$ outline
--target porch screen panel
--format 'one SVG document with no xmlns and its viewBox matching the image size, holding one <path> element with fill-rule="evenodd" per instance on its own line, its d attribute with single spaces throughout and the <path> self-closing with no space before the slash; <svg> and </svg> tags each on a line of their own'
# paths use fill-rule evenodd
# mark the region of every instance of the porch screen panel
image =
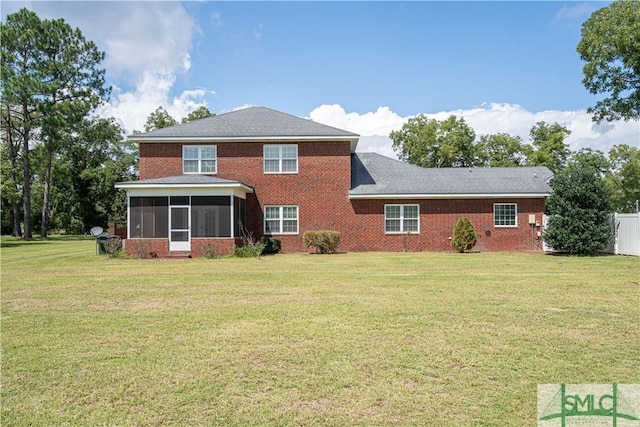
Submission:
<svg viewBox="0 0 640 427">
<path fill-rule="evenodd" d="M 191 221 L 192 237 L 231 237 L 231 197 L 227 196 L 193 196 L 191 199 Z"/>
<path fill-rule="evenodd" d="M 130 197 L 130 210 L 129 233 L 131 238 L 168 238 L 168 197 Z"/>
<path fill-rule="evenodd" d="M 246 200 L 234 196 L 234 237 L 242 236 L 245 227 L 246 205 Z"/>
</svg>

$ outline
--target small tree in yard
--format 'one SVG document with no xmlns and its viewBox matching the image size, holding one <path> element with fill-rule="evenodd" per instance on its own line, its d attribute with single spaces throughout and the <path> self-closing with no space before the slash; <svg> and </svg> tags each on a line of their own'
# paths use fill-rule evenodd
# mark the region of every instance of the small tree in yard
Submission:
<svg viewBox="0 0 640 427">
<path fill-rule="evenodd" d="M 594 255 L 605 248 L 609 243 L 612 236 L 609 220 L 611 205 L 608 188 L 600 170 L 589 159 L 588 154 L 575 157 L 568 167 L 557 174 L 550 183 L 553 191 L 547 202 L 547 213 L 549 218 L 544 236 L 545 241 L 557 251 L 577 254 Z"/>
<path fill-rule="evenodd" d="M 465 217 L 460 219 L 455 225 L 453 231 L 453 235 L 451 245 L 456 250 L 461 253 L 472 249 L 475 245 L 477 241 L 477 237 L 472 224 L 469 219 Z"/>
</svg>

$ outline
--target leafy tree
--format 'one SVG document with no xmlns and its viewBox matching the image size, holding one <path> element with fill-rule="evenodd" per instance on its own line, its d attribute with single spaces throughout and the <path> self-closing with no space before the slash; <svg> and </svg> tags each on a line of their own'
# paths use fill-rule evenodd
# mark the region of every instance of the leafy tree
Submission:
<svg viewBox="0 0 640 427">
<path fill-rule="evenodd" d="M 640 200 L 640 148 L 630 146 L 623 144 L 613 147 L 609 152 L 609 159 L 611 163 L 611 171 L 607 177 L 613 188 L 613 192 L 612 201 L 614 210 L 621 212 L 635 212 L 637 200 Z"/>
<path fill-rule="evenodd" d="M 552 172 L 557 173 L 564 167 L 571 152 L 564 140 L 570 134 L 569 130 L 557 123 L 550 125 L 542 121 L 532 127 L 530 134 L 534 150 L 529 153 L 528 163 L 531 165 L 538 165 L 547 166 Z"/>
<path fill-rule="evenodd" d="M 160 105 L 155 111 L 151 113 L 147 119 L 145 126 L 145 132 L 146 132 L 171 126 L 176 125 L 177 121 Z"/>
<path fill-rule="evenodd" d="M 400 160 L 423 167 L 469 167 L 478 164 L 475 143 L 475 133 L 472 128 L 467 125 L 463 118 L 458 118 L 453 115 L 443 121 L 428 118 L 421 114 L 408 120 L 399 131 L 391 131 L 390 136 L 393 142 L 393 148 Z"/>
<path fill-rule="evenodd" d="M 79 30 L 74 30 L 62 20 L 42 20 L 34 13 L 24 8 L 14 14 L 8 15 L 5 23 L 0 26 L 2 41 L 2 134 L 9 165 L 17 169 L 12 180 L 17 179 L 18 159 L 21 163 L 22 184 L 14 183 L 16 187 L 21 189 L 23 206 L 24 236 L 28 238 L 32 237 L 32 183 L 34 175 L 42 179 L 42 225 L 41 234 L 46 237 L 49 227 L 51 184 L 54 159 L 66 134 L 74 132 L 76 126 L 88 112 L 95 108 L 101 100 L 109 94 L 109 88 L 104 87 L 104 70 L 98 67 L 105 54 L 99 51 L 93 42 L 87 41 Z M 34 147 L 38 148 L 43 161 L 38 163 L 38 169 L 33 169 Z"/>
<path fill-rule="evenodd" d="M 85 232 L 92 226 L 97 225 L 105 226 L 111 219 L 121 223 L 126 214 L 126 202 L 122 204 L 120 192 L 114 186 L 116 182 L 136 179 L 137 151 L 133 143 L 124 139 L 122 128 L 112 119 L 85 119 L 76 135 L 70 136 L 61 152 L 61 159 L 56 168 L 57 179 L 52 202 L 57 212 L 53 222 L 56 227 L 68 230 L 74 233 Z"/>
<path fill-rule="evenodd" d="M 504 133 L 488 135 L 482 135 L 477 146 L 478 156 L 484 166 L 495 167 L 504 167 L 521 166 L 525 165 L 532 151 L 530 146 L 523 143 L 520 137 L 511 135 Z"/>
<path fill-rule="evenodd" d="M 583 85 L 593 94 L 606 94 L 605 98 L 597 102 L 594 107 L 588 109 L 596 122 L 619 120 L 617 119 L 634 120 L 640 119 L 640 2 L 636 0 L 618 0 L 592 14 L 582 25 L 582 37 L 577 47 L 581 59 L 586 62 L 583 68 Z"/>
<path fill-rule="evenodd" d="M 451 246 L 459 252 L 462 253 L 471 250 L 475 245 L 477 241 L 477 235 L 471 222 L 468 218 L 465 217 L 458 220 L 453 229 L 453 236 L 451 242 Z"/>
<path fill-rule="evenodd" d="M 195 110 L 191 112 L 185 117 L 183 118 L 181 122 L 184 123 L 205 118 L 214 115 L 206 106 L 201 106 Z"/>
<path fill-rule="evenodd" d="M 575 156 L 570 162 L 568 167 L 556 173 L 550 184 L 553 191 L 547 202 L 546 213 L 550 215 L 544 235 L 545 241 L 556 250 L 576 254 L 585 254 L 592 255 L 604 249 L 608 244 L 612 236 L 609 221 L 609 217 L 611 210 L 610 195 L 602 173 L 597 166 L 601 160 L 599 154 L 595 153 L 584 152 L 579 156 Z"/>
</svg>

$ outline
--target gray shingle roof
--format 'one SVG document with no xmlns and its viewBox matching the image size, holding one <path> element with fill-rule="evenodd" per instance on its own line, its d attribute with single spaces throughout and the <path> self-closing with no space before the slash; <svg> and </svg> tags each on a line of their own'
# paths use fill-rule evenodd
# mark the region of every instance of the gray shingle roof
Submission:
<svg viewBox="0 0 640 427">
<path fill-rule="evenodd" d="M 309 120 L 263 107 L 251 107 L 239 110 L 169 127 L 130 136 L 130 140 L 139 141 L 152 140 L 156 138 L 166 139 L 173 138 L 254 138 L 267 137 L 272 138 L 281 137 L 285 138 L 304 137 L 334 137 L 342 139 L 358 139 L 359 135 Z"/>
<path fill-rule="evenodd" d="M 553 176 L 549 169 L 545 167 L 481 168 L 423 168 L 405 163 L 374 153 L 357 153 L 352 156 L 352 180 L 350 196 L 354 198 L 362 197 L 391 196 L 409 197 L 413 195 L 422 197 L 477 196 L 501 196 L 518 195 L 522 196 L 547 195 L 552 191 L 547 181 Z"/>
</svg>

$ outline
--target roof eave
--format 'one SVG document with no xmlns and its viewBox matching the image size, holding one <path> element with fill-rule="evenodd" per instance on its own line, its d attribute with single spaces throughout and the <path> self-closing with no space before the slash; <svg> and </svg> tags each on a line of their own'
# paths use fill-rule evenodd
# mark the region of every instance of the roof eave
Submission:
<svg viewBox="0 0 640 427">
<path fill-rule="evenodd" d="M 214 136 L 198 137 L 175 137 L 165 136 L 156 137 L 150 136 L 132 135 L 127 138 L 131 141 L 138 143 L 142 142 L 149 143 L 164 143 L 173 142 L 178 143 L 229 142 L 294 142 L 298 141 L 311 142 L 346 141 L 350 142 L 351 153 L 355 152 L 359 139 L 359 135 L 347 136 L 254 136 L 240 136 L 236 137 L 222 136 L 218 137 Z"/>
<path fill-rule="evenodd" d="M 254 191 L 252 187 L 239 183 L 151 183 L 137 182 L 121 182 L 115 184 L 115 188 L 120 189 L 165 189 L 188 188 L 224 188 L 241 189 L 248 193 L 253 193 Z"/>
<path fill-rule="evenodd" d="M 500 199 L 527 198 L 547 198 L 551 193 L 503 193 L 491 194 L 493 193 L 481 194 L 470 193 L 468 194 L 430 194 L 420 193 L 412 194 L 404 193 L 400 194 L 388 193 L 382 193 L 378 194 L 349 194 L 349 199 L 485 199 L 489 198 Z"/>
</svg>

